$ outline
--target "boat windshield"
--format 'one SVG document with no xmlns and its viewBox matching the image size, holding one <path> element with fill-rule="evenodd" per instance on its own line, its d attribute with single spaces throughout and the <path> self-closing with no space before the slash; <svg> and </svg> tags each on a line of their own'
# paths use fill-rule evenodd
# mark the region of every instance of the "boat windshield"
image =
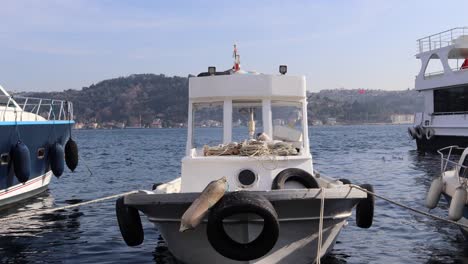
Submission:
<svg viewBox="0 0 468 264">
<path fill-rule="evenodd" d="M 205 145 L 217 145 L 223 143 L 223 102 L 213 102 L 209 103 L 193 103 L 193 134 L 192 147 L 197 148 L 201 148 Z"/>
<path fill-rule="evenodd" d="M 272 101 L 271 107 L 273 126 L 273 140 L 280 140 L 290 142 L 303 142 L 303 137 L 302 133 L 303 129 L 302 103 L 298 102 L 280 101 Z"/>
<path fill-rule="evenodd" d="M 232 101 L 232 141 L 240 143 L 247 140 L 255 138 L 257 134 L 263 132 L 262 107 L 262 100 L 254 100 L 250 101 Z"/>
<path fill-rule="evenodd" d="M 0 106 L 7 106 L 7 105 L 9 102 L 9 97 L 0 94 Z M 13 106 L 14 106 L 14 105 L 10 105 Z M 11 102 L 9 103 L 11 104 Z"/>
</svg>

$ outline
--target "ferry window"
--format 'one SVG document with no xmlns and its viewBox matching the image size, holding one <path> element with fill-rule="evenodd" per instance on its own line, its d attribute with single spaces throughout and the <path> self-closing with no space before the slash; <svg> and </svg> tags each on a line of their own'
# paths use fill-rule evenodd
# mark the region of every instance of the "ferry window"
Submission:
<svg viewBox="0 0 468 264">
<path fill-rule="evenodd" d="M 460 86 L 462 87 L 448 88 L 434 90 L 434 114 L 452 113 L 463 112 L 468 112 L 468 86 Z"/>
<path fill-rule="evenodd" d="M 258 133 L 262 133 L 263 131 L 262 108 L 262 104 L 261 100 L 254 100 L 250 101 L 233 101 L 232 122 L 232 140 L 235 142 L 241 142 L 250 139 L 255 138 Z"/>
<path fill-rule="evenodd" d="M 193 134 L 192 147 L 197 148 L 201 148 L 205 145 L 214 146 L 223 143 L 223 102 L 214 102 L 210 103 L 193 103 Z"/>
<path fill-rule="evenodd" d="M 276 101 L 272 101 L 271 108 L 272 112 L 273 130 L 273 139 L 294 142 L 298 142 L 303 140 L 302 136 L 303 128 L 302 104 L 298 102 Z"/>
</svg>

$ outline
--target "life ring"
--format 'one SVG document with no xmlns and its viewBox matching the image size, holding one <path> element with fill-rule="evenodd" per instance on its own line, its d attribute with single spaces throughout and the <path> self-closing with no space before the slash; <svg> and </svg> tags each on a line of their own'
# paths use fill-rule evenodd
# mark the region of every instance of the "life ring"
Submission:
<svg viewBox="0 0 468 264">
<path fill-rule="evenodd" d="M 356 223 L 358 227 L 363 228 L 369 228 L 372 226 L 374 214 L 375 198 L 374 196 L 368 193 L 366 199 L 360 200 L 356 208 Z M 373 193 L 374 191 L 372 185 L 368 184 L 364 184 L 359 187 L 361 187 Z"/>
<path fill-rule="evenodd" d="M 416 137 L 416 135 L 415 128 L 413 127 L 408 127 L 408 131 L 407 129 L 409 136 L 413 139 L 417 138 Z"/>
<path fill-rule="evenodd" d="M 29 178 L 31 173 L 31 169 L 30 152 L 28 148 L 23 142 L 19 140 L 13 148 L 12 151 L 12 156 L 13 166 L 14 172 L 19 182 L 23 183 L 27 182 Z"/>
<path fill-rule="evenodd" d="M 277 213 L 272 205 L 264 196 L 246 191 L 229 192 L 210 210 L 207 227 L 207 237 L 212 247 L 220 254 L 227 258 L 239 261 L 248 261 L 260 258 L 268 253 L 275 245 L 279 236 L 279 225 Z M 240 243 L 234 240 L 226 233 L 223 223 L 224 219 L 237 214 L 253 214 L 258 216 L 263 219 L 263 228 L 260 234 L 253 241 L 246 243 Z"/>
<path fill-rule="evenodd" d="M 415 134 L 416 138 L 421 140 L 423 137 L 424 133 L 424 129 L 420 126 L 419 125 L 415 127 Z"/>
<path fill-rule="evenodd" d="M 285 188 L 285 183 L 288 181 L 294 181 L 298 182 L 308 189 L 317 188 L 319 188 L 319 184 L 313 176 L 307 172 L 301 169 L 295 168 L 289 168 L 282 171 L 277 175 L 273 181 L 272 186 L 272 190 L 283 189 Z"/>
<path fill-rule="evenodd" d="M 435 135 L 435 132 L 433 128 L 427 128 L 425 132 L 426 139 L 429 140 L 433 139 Z"/>
<path fill-rule="evenodd" d="M 50 160 L 50 166 L 53 173 L 56 177 L 60 177 L 63 173 L 64 169 L 64 162 L 65 156 L 63 147 L 60 143 L 56 143 L 51 146 L 49 152 L 51 153 L 49 154 Z"/>
<path fill-rule="evenodd" d="M 124 197 L 119 197 L 116 202 L 116 215 L 118 222 L 119 228 L 122 236 L 125 242 L 129 246 L 137 246 L 143 243 L 144 238 L 144 234 L 143 230 L 140 216 L 137 209 L 131 207 L 124 204 Z"/>
</svg>

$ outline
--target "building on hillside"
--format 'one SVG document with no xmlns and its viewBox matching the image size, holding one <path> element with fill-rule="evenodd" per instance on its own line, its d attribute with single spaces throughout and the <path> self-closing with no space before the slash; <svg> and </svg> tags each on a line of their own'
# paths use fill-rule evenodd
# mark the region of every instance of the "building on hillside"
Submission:
<svg viewBox="0 0 468 264">
<path fill-rule="evenodd" d="M 326 124 L 327 123 L 329 125 L 336 125 L 337 123 L 337 122 L 336 118 L 327 118 Z"/>
<path fill-rule="evenodd" d="M 313 126 L 319 126 L 323 125 L 323 122 L 321 120 L 317 119 L 313 119 L 311 123 Z"/>
<path fill-rule="evenodd" d="M 412 114 L 392 114 L 391 117 L 390 117 L 393 124 L 412 124 L 414 121 L 414 115 Z"/>
<path fill-rule="evenodd" d="M 155 118 L 151 124 L 150 127 L 153 128 L 162 128 L 162 123 L 163 123 L 161 119 L 159 118 Z"/>
</svg>

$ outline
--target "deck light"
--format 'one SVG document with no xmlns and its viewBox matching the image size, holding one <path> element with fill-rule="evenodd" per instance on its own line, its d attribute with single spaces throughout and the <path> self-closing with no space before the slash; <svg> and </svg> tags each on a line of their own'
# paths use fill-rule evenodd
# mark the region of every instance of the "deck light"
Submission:
<svg viewBox="0 0 468 264">
<path fill-rule="evenodd" d="M 208 67 L 208 73 L 211 75 L 215 75 L 216 71 L 216 67 L 212 66 Z"/>
<path fill-rule="evenodd" d="M 280 65 L 279 68 L 279 72 L 283 75 L 285 75 L 287 72 L 287 65 Z"/>
</svg>

